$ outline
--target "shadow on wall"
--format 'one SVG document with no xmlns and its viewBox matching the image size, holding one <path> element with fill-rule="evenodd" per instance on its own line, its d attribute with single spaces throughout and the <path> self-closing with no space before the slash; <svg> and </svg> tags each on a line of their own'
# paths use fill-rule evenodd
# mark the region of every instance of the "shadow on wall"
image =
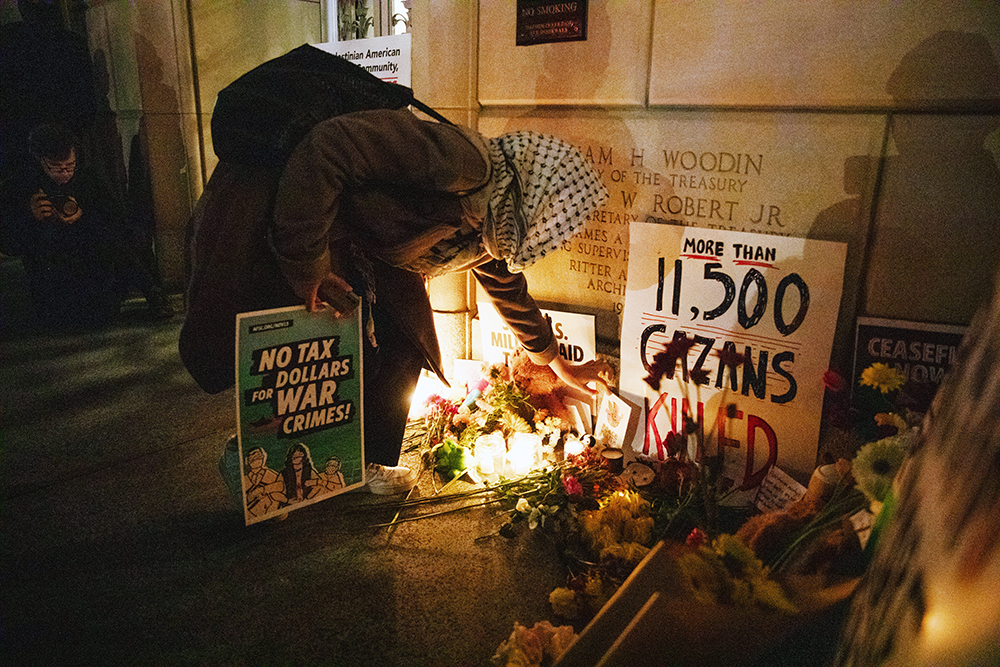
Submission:
<svg viewBox="0 0 1000 667">
<path fill-rule="evenodd" d="M 922 112 L 920 106 L 937 109 L 953 105 L 958 110 L 993 104 L 1000 100 L 1000 65 L 986 39 L 980 34 L 945 31 L 933 35 L 906 54 L 890 77 L 886 89 L 897 106 L 910 110 L 891 114 L 887 128 L 889 153 L 880 160 L 858 155 L 847 159 L 844 172 L 845 192 L 852 196 L 819 213 L 808 236 L 812 238 L 849 242 L 844 284 L 860 286 L 853 292 L 845 290 L 834 347 L 832 366 L 845 372 L 850 368 L 850 352 L 856 315 L 967 325 L 994 281 L 1000 256 L 1000 171 L 995 157 L 984 147 L 988 135 L 1000 127 L 998 112 L 969 114 Z"/>
<path fill-rule="evenodd" d="M 64 27 L 59 9 L 44 2 L 17 2 L 22 20 L 0 25 L 0 152 L 0 177 L 15 173 L 32 160 L 27 150 L 27 137 L 32 128 L 41 123 L 65 123 L 81 141 L 84 149 L 90 149 L 95 112 L 94 75 L 86 38 L 82 35 Z"/>
<path fill-rule="evenodd" d="M 589 9 L 586 40 L 516 47 L 542 51 L 538 61 L 542 65 L 535 80 L 534 98 L 538 100 L 591 100 L 606 77 L 613 42 L 610 17 L 606 5 L 600 2 Z M 588 275 L 574 271 L 571 261 L 579 259 L 588 265 L 593 258 L 571 244 L 566 250 L 526 270 L 532 294 L 542 307 L 596 315 L 597 351 L 617 359 L 620 345 L 621 316 L 624 311 L 624 293 L 614 294 L 588 289 Z M 507 121 L 503 133 L 528 130 L 554 135 L 579 147 L 585 152 L 592 148 L 598 167 L 609 167 L 605 159 L 628 160 L 628 155 L 601 155 L 602 146 L 635 146 L 635 139 L 630 129 L 615 110 L 603 112 L 597 107 L 587 107 L 594 114 L 577 135 L 568 131 L 564 112 L 534 107 Z M 636 182 L 615 182 L 604 179 L 615 207 L 622 201 L 634 201 L 639 188 Z M 624 252 L 629 246 L 628 225 L 608 229 L 608 235 L 618 241 L 617 247 Z M 585 229 L 599 233 L 605 225 L 590 221 Z M 576 289 L 567 289 L 567 275 L 576 281 Z M 613 272 L 618 275 L 624 266 L 615 264 Z M 579 130 L 581 124 L 574 122 L 569 126 Z M 640 170 L 642 165 L 631 165 Z"/>
<path fill-rule="evenodd" d="M 108 101 L 111 90 L 111 74 L 107 56 L 103 49 L 96 49 L 92 54 L 93 67 L 97 106 L 94 125 L 95 162 L 99 160 L 107 180 L 113 187 L 117 196 L 123 199 L 127 186 L 127 176 L 121 132 L 119 128 L 117 114 Z"/>
<path fill-rule="evenodd" d="M 139 83 L 143 109 L 139 127 L 139 150 L 133 145 L 133 155 L 141 155 L 149 177 L 148 190 L 156 216 L 155 228 L 164 280 L 171 289 L 181 289 L 187 283 L 185 241 L 187 228 L 191 212 L 186 148 L 184 144 L 177 90 L 166 83 L 164 72 L 164 61 L 159 56 L 153 43 L 137 31 L 134 35 L 134 49 L 140 78 Z"/>
</svg>

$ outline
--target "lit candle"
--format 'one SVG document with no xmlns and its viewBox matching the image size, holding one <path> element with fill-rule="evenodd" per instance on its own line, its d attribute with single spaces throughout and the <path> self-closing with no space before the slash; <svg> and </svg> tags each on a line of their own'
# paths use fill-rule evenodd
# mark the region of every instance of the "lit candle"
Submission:
<svg viewBox="0 0 1000 667">
<path fill-rule="evenodd" d="M 502 469 L 506 451 L 506 446 L 503 436 L 499 431 L 490 434 L 480 435 L 475 442 L 475 452 L 477 468 L 490 482 L 495 481 Z"/>
<path fill-rule="evenodd" d="M 568 436 L 564 443 L 564 458 L 567 459 L 582 454 L 585 448 L 583 442 L 574 436 Z"/>
<path fill-rule="evenodd" d="M 541 445 L 541 436 L 531 433 L 514 433 L 510 440 L 510 449 L 508 455 L 508 459 L 515 475 L 524 475 L 528 473 L 536 462 L 538 458 Z"/>
<path fill-rule="evenodd" d="M 528 474 L 532 466 L 533 460 L 532 454 L 523 448 L 513 449 L 508 453 L 508 458 L 512 472 L 515 476 L 522 476 Z"/>
</svg>

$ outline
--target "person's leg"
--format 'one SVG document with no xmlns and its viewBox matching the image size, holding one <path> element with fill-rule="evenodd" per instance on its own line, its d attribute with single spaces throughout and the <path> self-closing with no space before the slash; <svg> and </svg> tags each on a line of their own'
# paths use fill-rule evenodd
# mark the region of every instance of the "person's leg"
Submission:
<svg viewBox="0 0 1000 667">
<path fill-rule="evenodd" d="M 373 349 L 366 339 L 363 359 L 364 383 L 364 434 L 366 463 L 387 466 L 397 466 L 412 396 L 424 364 L 423 356 L 406 335 L 393 326 L 392 320 L 375 305 L 374 311 L 375 331 L 378 347 Z"/>
</svg>

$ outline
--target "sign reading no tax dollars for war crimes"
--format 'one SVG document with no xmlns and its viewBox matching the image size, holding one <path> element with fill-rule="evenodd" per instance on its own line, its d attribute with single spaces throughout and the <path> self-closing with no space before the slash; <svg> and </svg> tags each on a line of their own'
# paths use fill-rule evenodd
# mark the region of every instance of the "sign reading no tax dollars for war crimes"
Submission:
<svg viewBox="0 0 1000 667">
<path fill-rule="evenodd" d="M 728 461 L 740 461 L 736 483 L 746 490 L 759 486 L 774 465 L 805 483 L 815 465 L 824 390 L 823 376 L 828 367 L 841 293 L 846 245 L 834 242 L 640 222 L 631 225 L 630 255 L 621 342 L 621 396 L 643 409 L 632 446 L 636 454 L 665 459 L 671 433 L 681 429 L 680 411 L 688 404 L 693 415 L 702 417 L 706 451 L 711 455 L 723 447 Z M 657 392 L 647 382 L 654 356 L 681 335 L 692 345 L 665 374 Z"/>
<path fill-rule="evenodd" d="M 238 434 L 245 518 L 247 525 L 271 518 L 364 485 L 360 314 L 353 318 L 333 320 L 328 310 L 312 314 L 299 306 L 237 315 L 237 368 L 236 389 Z"/>
</svg>

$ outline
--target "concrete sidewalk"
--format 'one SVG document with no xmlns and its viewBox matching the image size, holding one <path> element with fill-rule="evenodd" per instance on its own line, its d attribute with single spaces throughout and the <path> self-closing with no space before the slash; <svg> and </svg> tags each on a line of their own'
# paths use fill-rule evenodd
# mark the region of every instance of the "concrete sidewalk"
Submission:
<svg viewBox="0 0 1000 667">
<path fill-rule="evenodd" d="M 399 525 L 392 531 L 372 527 L 396 514 L 384 498 L 355 492 L 293 512 L 287 520 L 246 527 L 216 467 L 225 441 L 235 429 L 234 394 L 205 395 L 180 365 L 175 345 L 183 316 L 152 324 L 135 312 L 105 330 L 57 335 L 15 326 L 23 307 L 6 287 L 16 284 L 5 277 L 0 364 L 3 433 L 0 473 L 0 665 L 485 665 L 516 622 L 529 625 L 552 617 L 547 594 L 565 581 L 555 548 L 540 535 L 523 535 L 510 541 L 496 534 L 503 520 L 493 509 L 476 509 Z M 425 474 L 416 493 L 432 494 L 430 478 Z"/>
</svg>

